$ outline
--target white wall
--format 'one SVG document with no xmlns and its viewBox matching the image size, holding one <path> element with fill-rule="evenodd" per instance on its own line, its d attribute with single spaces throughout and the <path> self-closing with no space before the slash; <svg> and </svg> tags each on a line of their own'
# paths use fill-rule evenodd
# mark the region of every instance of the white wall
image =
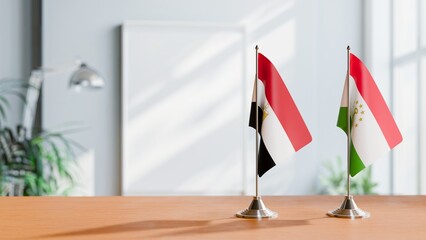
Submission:
<svg viewBox="0 0 426 240">
<path fill-rule="evenodd" d="M 31 2 L 28 0 L 0 0 L 0 79 L 7 78 L 26 80 L 29 76 L 31 69 Z M 13 127 L 20 122 L 22 111 L 22 103 L 15 98 L 10 98 L 12 103 L 9 111 L 7 125 Z"/>
<path fill-rule="evenodd" d="M 313 143 L 303 149 L 292 159 L 274 168 L 261 179 L 261 194 L 313 194 L 317 184 L 321 161 L 328 159 L 335 159 L 336 155 L 344 156 L 345 137 L 335 125 L 346 68 L 346 47 L 349 43 L 354 51 L 362 57 L 362 1 L 315 0 L 281 1 L 242 0 L 234 1 L 207 1 L 185 0 L 178 1 L 116 0 L 44 0 L 43 5 L 43 63 L 47 66 L 55 66 L 71 63 L 78 55 L 97 69 L 106 78 L 106 86 L 102 91 L 74 93 L 67 90 L 67 75 L 59 76 L 45 82 L 43 101 L 43 123 L 46 128 L 72 121 L 81 121 L 90 129 L 76 134 L 74 138 L 88 148 L 95 158 L 95 195 L 114 195 L 120 193 L 120 94 L 121 60 L 120 25 L 126 20 L 218 22 L 243 25 L 247 27 L 249 38 L 248 46 L 260 45 L 263 53 L 276 64 L 293 96 L 313 135 Z"/>
<path fill-rule="evenodd" d="M 336 128 L 338 110 L 340 105 L 347 65 L 346 59 L 347 55 L 346 46 L 351 46 L 351 51 L 362 59 L 364 54 L 363 35 L 363 1 L 359 0 L 355 1 L 331 1 L 323 0 L 318 9 L 319 13 L 317 33 L 318 38 L 316 48 L 317 89 L 315 99 L 317 99 L 316 105 L 314 111 L 316 111 L 316 140 L 318 147 L 316 156 L 318 161 L 325 161 L 327 160 L 336 161 L 339 155 L 342 159 L 344 164 L 346 164 L 346 144 L 347 138 L 343 131 Z"/>
</svg>

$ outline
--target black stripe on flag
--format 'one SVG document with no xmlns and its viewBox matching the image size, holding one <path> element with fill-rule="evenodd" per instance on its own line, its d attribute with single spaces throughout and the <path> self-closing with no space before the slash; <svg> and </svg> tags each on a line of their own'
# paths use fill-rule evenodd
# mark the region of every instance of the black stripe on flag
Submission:
<svg viewBox="0 0 426 240">
<path fill-rule="evenodd" d="M 259 132 L 261 138 L 260 141 L 259 151 L 258 164 L 258 173 L 259 177 L 261 177 L 270 169 L 276 165 L 269 153 L 263 141 L 261 133 L 263 118 L 263 111 L 259 106 L 258 108 L 258 134 Z M 256 117 L 255 119 L 256 111 L 256 103 L 252 101 L 251 107 L 249 123 L 249 126 L 255 129 L 256 129 Z"/>
</svg>

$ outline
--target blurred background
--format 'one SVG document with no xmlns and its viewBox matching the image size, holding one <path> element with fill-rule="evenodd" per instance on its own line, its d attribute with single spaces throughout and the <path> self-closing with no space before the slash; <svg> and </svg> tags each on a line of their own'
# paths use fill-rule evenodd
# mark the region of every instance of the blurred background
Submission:
<svg viewBox="0 0 426 240">
<path fill-rule="evenodd" d="M 254 194 L 255 160 L 255 131 L 247 126 L 255 69 L 255 44 L 259 45 L 260 51 L 272 61 L 281 74 L 313 136 L 313 142 L 267 173 L 260 180 L 260 194 L 265 195 L 291 195 L 340 194 L 344 192 L 346 161 L 346 136 L 336 125 L 346 69 L 346 46 L 350 45 L 353 53 L 362 59 L 370 70 L 396 120 L 404 139 L 395 149 L 353 180 L 355 194 L 396 194 L 413 195 L 426 193 L 426 164 L 422 162 L 424 155 L 426 110 L 426 15 L 426 1 L 420 0 L 297 0 L 170 1 L 136 0 L 0 0 L 0 96 L 2 116 L 1 182 L 3 195 L 248 195 Z M 76 91 L 69 87 L 76 59 L 84 60 L 103 80 L 105 85 L 101 89 Z M 23 134 L 27 106 L 32 108 L 33 134 Z M 30 91 L 39 91 L 29 80 L 36 72 L 41 80 L 39 98 Z"/>
</svg>

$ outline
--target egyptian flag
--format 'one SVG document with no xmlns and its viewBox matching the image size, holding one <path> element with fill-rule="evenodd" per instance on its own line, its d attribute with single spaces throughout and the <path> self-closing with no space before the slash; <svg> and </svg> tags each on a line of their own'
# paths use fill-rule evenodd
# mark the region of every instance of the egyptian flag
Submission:
<svg viewBox="0 0 426 240">
<path fill-rule="evenodd" d="M 271 62 L 263 55 L 259 52 L 258 57 L 258 103 L 258 130 L 261 136 L 259 149 L 258 174 L 260 177 L 279 162 L 282 161 L 312 141 L 311 135 L 302 117 L 289 92 L 277 70 Z M 256 93 L 254 89 L 250 115 L 249 126 L 256 128 Z"/>
</svg>

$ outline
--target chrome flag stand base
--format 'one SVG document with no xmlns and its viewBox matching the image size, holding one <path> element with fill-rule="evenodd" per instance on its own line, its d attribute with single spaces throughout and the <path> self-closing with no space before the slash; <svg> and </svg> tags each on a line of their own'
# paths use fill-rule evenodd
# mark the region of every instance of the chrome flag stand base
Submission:
<svg viewBox="0 0 426 240">
<path fill-rule="evenodd" d="M 346 129 L 347 136 L 347 182 L 346 186 L 347 188 L 347 192 L 344 200 L 340 207 L 334 210 L 327 212 L 327 215 L 332 217 L 347 218 L 353 219 L 358 218 L 367 218 L 371 215 L 369 213 L 362 210 L 357 206 L 354 200 L 352 195 L 350 193 L 350 185 L 351 187 L 350 180 L 351 170 L 350 166 L 351 166 L 350 162 L 351 158 L 351 124 L 347 124 L 347 131 Z M 345 84 L 345 88 L 346 94 L 347 99 L 346 100 L 348 105 L 348 109 L 351 109 L 350 102 L 350 97 L 349 84 L 348 79 L 350 75 L 350 48 L 348 45 L 347 50 L 347 76 Z M 347 116 L 346 123 L 351 123 L 351 111 L 347 111 Z"/>
<path fill-rule="evenodd" d="M 340 208 L 328 212 L 327 215 L 332 217 L 347 218 L 355 219 L 356 218 L 366 218 L 371 217 L 369 213 L 364 211 L 357 206 L 354 200 L 352 195 L 348 195 L 350 196 L 345 196 L 345 198 Z"/>
<path fill-rule="evenodd" d="M 250 205 L 247 209 L 237 213 L 235 217 L 246 218 L 253 218 L 257 219 L 268 218 L 275 218 L 279 215 L 277 213 L 272 211 L 267 208 L 263 202 L 260 197 L 253 197 L 253 199 Z"/>
</svg>

